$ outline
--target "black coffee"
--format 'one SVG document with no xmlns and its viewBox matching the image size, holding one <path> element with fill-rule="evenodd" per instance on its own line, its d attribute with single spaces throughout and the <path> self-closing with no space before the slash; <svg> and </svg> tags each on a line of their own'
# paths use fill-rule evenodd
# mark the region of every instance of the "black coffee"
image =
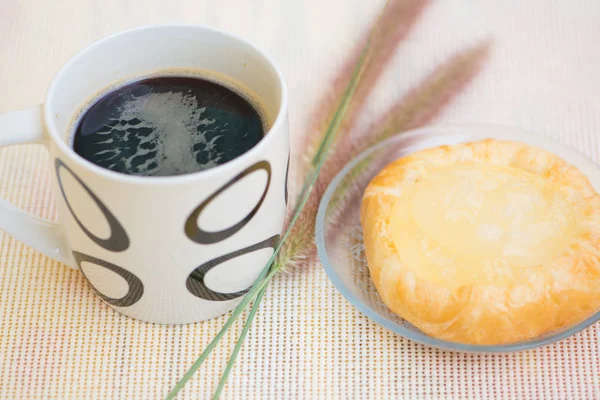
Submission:
<svg viewBox="0 0 600 400">
<path fill-rule="evenodd" d="M 163 76 L 145 79 L 119 87 L 97 99 L 83 114 L 76 125 L 73 140 L 73 149 L 80 155 L 98 166 L 129 175 L 156 176 L 180 175 L 200 171 L 222 164 L 239 156 L 257 144 L 264 135 L 263 121 L 260 114 L 248 100 L 234 91 L 220 84 L 198 77 Z"/>
</svg>

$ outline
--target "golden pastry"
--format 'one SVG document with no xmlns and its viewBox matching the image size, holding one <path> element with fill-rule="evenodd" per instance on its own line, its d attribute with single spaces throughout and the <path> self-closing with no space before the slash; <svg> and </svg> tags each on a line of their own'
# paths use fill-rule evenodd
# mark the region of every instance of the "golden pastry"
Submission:
<svg viewBox="0 0 600 400">
<path fill-rule="evenodd" d="M 372 279 L 385 305 L 430 336 L 450 341 L 474 344 L 505 344 L 535 338 L 582 321 L 600 309 L 600 198 L 587 179 L 578 169 L 551 153 L 522 143 L 488 139 L 483 141 L 426 149 L 397 160 L 386 167 L 371 181 L 364 194 L 361 211 L 365 249 Z"/>
</svg>

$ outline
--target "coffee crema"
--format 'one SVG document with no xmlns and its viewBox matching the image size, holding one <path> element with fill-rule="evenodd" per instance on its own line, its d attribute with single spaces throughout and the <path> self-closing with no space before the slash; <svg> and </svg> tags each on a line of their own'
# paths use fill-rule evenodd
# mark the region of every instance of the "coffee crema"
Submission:
<svg viewBox="0 0 600 400">
<path fill-rule="evenodd" d="M 169 176 L 186 174 L 205 170 L 225 163 L 241 155 L 256 145 L 262 138 L 267 130 L 264 115 L 259 104 L 237 90 L 201 75 L 155 75 L 112 88 L 92 101 L 83 111 L 74 124 L 72 146 L 75 152 L 90 162 L 109 170 L 130 175 L 145 176 Z"/>
</svg>

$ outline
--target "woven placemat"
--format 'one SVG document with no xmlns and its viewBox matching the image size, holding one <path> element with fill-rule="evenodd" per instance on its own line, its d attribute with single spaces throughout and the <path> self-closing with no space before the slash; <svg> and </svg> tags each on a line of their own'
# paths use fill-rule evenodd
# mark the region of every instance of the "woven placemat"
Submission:
<svg viewBox="0 0 600 400">
<path fill-rule="evenodd" d="M 446 353 L 410 342 L 373 323 L 354 309 L 334 288 L 319 265 L 274 278 L 223 393 L 223 399 L 342 399 L 600 399 L 600 323 L 560 343 L 528 352 L 499 355 Z M 433 2 L 383 78 L 386 83 L 368 105 L 364 115 L 374 116 L 462 44 L 488 34 L 496 41 L 493 57 L 480 78 L 440 117 L 439 122 L 479 122 L 515 126 L 552 136 L 600 162 L 600 56 L 598 50 L 600 3 L 596 0 L 465 1 L 447 0 Z M 162 399 L 225 322 L 226 316 L 207 322 L 181 326 L 158 326 L 126 318 L 104 305 L 88 287 L 80 273 L 48 259 L 0 232 L 0 400 L 27 399 L 85 400 L 90 399 Z M 290 123 L 293 136 L 307 132 L 312 107 L 365 26 L 386 0 L 325 0 L 236 2 L 233 13 L 232 2 L 208 0 L 145 0 L 136 8 L 133 1 L 55 0 L 0 0 L 0 113 L 40 102 L 53 74 L 69 56 L 92 41 L 110 33 L 142 24 L 179 21 L 206 24 L 242 35 L 269 51 L 282 67 L 290 88 Z M 0 150 L 0 196 L 42 217 L 55 218 L 48 156 L 42 147 L 29 145 Z M 236 338 L 230 334 L 178 396 L 182 399 L 208 399 Z M 241 321 L 231 331 L 241 330 Z"/>
<path fill-rule="evenodd" d="M 385 399 L 389 398 L 482 399 L 600 399 L 600 324 L 573 337 L 551 346 L 527 352 L 498 355 L 447 353 L 408 341 L 371 322 L 349 305 L 335 289 L 319 265 L 275 278 L 264 301 L 223 394 L 225 399 Z M 42 256 L 2 233 L 0 242 L 0 399 L 158 399 L 163 397 L 193 362 L 224 322 L 225 316 L 206 322 L 180 326 L 162 326 L 140 322 L 120 315 L 103 304 L 88 287 L 80 273 Z M 0 151 L 0 195 L 26 210 L 48 218 L 55 218 L 47 153 L 39 146 L 26 145 Z M 181 399 L 208 399 L 235 341 L 231 334 L 180 394 Z M 239 322 L 233 331 L 242 329 Z"/>
</svg>

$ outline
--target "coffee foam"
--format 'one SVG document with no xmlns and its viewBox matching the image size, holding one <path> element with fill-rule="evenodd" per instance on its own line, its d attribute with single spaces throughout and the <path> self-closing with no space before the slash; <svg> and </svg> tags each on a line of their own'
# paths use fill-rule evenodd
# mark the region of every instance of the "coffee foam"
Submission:
<svg viewBox="0 0 600 400">
<path fill-rule="evenodd" d="M 109 144 L 116 140 L 128 143 L 131 133 L 128 129 L 146 129 L 152 132 L 146 136 L 137 136 L 140 141 L 134 153 L 124 159 L 121 153 L 122 147 L 118 145 L 108 149 L 104 148 L 95 155 L 107 160 L 113 158 L 125 162 L 127 169 L 136 175 L 164 176 L 185 174 L 211 168 L 220 164 L 221 156 L 214 147 L 214 142 L 220 137 L 213 135 L 209 142 L 205 134 L 210 131 L 219 132 L 227 126 L 218 126 L 218 122 L 203 115 L 206 108 L 200 108 L 195 96 L 179 92 L 169 92 L 157 93 L 149 92 L 125 103 L 118 109 L 119 115 L 114 118 L 115 124 L 102 133 L 108 137 L 104 143 Z M 269 128 L 267 115 L 263 107 L 249 89 L 230 78 L 214 72 L 169 69 L 120 82 L 102 91 L 86 104 L 71 124 L 71 146 L 77 125 L 82 117 L 97 100 L 108 93 L 140 80 L 162 77 L 175 77 L 198 78 L 214 82 L 235 92 L 249 102 L 260 115 L 265 134 Z M 198 163 L 194 154 L 188 150 L 199 144 L 209 154 L 208 161 L 202 164 Z M 134 166 L 132 164 L 136 158 L 144 158 L 143 164 Z M 205 127 L 200 132 L 197 127 Z M 110 170 L 113 165 L 107 166 Z"/>
</svg>

